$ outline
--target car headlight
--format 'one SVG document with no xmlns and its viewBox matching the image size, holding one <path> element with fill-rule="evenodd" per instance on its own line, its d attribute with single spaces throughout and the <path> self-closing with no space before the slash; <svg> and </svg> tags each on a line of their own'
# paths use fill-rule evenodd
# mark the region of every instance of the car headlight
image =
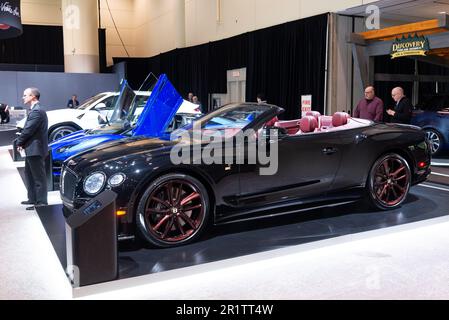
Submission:
<svg viewBox="0 0 449 320">
<path fill-rule="evenodd" d="M 104 185 L 106 180 L 106 175 L 102 172 L 95 172 L 90 175 L 85 179 L 83 187 L 85 192 L 90 195 L 96 195 L 102 189 Z"/>
<path fill-rule="evenodd" d="M 108 181 L 108 184 L 113 187 L 116 187 L 122 184 L 126 178 L 125 174 L 121 173 L 117 173 L 110 177 Z"/>
</svg>

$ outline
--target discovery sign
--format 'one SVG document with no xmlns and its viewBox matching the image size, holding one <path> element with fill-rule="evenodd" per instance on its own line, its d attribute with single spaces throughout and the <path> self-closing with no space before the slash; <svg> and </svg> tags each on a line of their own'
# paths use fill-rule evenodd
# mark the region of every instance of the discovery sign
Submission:
<svg viewBox="0 0 449 320">
<path fill-rule="evenodd" d="M 402 36 L 402 38 L 397 38 L 393 43 L 390 54 L 392 59 L 400 57 L 411 56 L 425 56 L 426 52 L 430 50 L 429 42 L 427 38 L 423 36 L 419 36 L 415 34 L 415 36 L 408 35 L 408 37 Z"/>
</svg>

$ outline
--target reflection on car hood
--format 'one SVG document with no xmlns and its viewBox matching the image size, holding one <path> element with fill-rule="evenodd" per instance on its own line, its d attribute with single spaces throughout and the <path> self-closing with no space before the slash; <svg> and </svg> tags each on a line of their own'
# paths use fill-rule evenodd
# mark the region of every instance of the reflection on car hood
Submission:
<svg viewBox="0 0 449 320">
<path fill-rule="evenodd" d="M 53 161 L 63 161 L 71 156 L 90 149 L 95 148 L 104 143 L 110 141 L 118 140 L 123 138 L 123 136 L 119 134 L 110 134 L 92 135 L 85 131 L 79 131 L 79 132 L 72 134 L 70 139 L 62 141 L 62 139 L 55 142 L 50 145 L 52 151 L 52 155 Z"/>
<path fill-rule="evenodd" d="M 88 150 L 71 157 L 66 163 L 68 165 L 72 168 L 77 167 L 77 170 L 83 167 L 88 167 L 108 161 L 125 157 L 128 159 L 132 158 L 132 155 L 140 154 L 148 156 L 152 156 L 152 154 L 155 150 L 164 149 L 178 143 L 172 141 L 155 138 L 146 138 L 139 136 L 141 137 L 131 137 L 104 143 L 96 148 L 94 153 Z"/>
</svg>

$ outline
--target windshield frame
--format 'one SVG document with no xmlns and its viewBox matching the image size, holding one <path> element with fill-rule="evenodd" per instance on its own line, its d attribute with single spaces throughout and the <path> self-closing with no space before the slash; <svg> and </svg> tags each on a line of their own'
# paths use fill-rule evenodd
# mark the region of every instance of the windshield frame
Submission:
<svg viewBox="0 0 449 320">
<path fill-rule="evenodd" d="M 78 107 L 76 109 L 85 111 L 89 110 L 95 105 L 99 103 L 111 94 L 108 93 L 100 93 L 87 99 Z"/>
</svg>

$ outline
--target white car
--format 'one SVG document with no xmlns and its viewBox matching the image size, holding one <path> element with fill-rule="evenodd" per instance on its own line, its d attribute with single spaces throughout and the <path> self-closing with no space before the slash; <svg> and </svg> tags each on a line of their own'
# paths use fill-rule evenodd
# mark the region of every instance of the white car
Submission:
<svg viewBox="0 0 449 320">
<path fill-rule="evenodd" d="M 48 126 L 49 142 L 55 141 L 67 135 L 80 130 L 93 129 L 104 123 L 107 119 L 111 119 L 114 110 L 116 97 L 119 95 L 119 92 L 104 92 L 90 98 L 84 102 L 76 109 L 69 109 L 69 108 L 47 111 L 48 121 Z M 137 117 L 143 109 L 151 92 L 147 91 L 135 91 L 137 107 L 136 112 Z M 184 101 L 177 113 L 197 114 L 201 113 L 199 106 L 187 101 Z M 17 130 L 21 131 L 25 124 L 26 118 L 16 123 Z"/>
</svg>

